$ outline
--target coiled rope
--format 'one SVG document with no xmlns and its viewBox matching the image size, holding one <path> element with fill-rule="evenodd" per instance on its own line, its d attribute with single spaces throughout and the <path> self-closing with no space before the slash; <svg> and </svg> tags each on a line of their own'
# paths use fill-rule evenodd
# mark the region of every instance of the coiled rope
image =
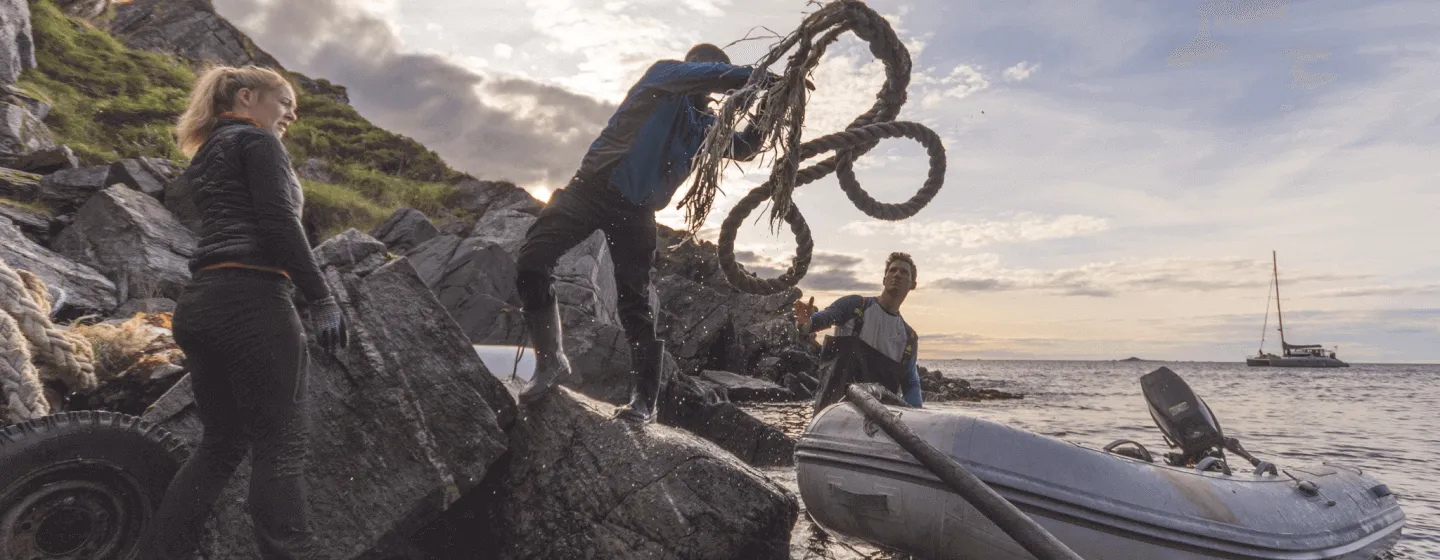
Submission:
<svg viewBox="0 0 1440 560">
<path fill-rule="evenodd" d="M 809 15 L 796 31 L 782 39 L 758 62 L 747 84 L 726 99 L 694 162 L 695 182 L 679 204 L 687 210 L 687 221 L 692 234 L 700 229 L 715 199 L 726 158 L 732 154 L 734 133 L 742 118 L 748 118 L 761 129 L 765 150 L 776 153 L 770 177 L 740 200 L 723 222 L 718 242 L 720 264 L 730 284 L 752 294 L 776 294 L 797 284 L 808 271 L 814 248 L 813 237 L 802 215 L 793 204 L 793 189 L 835 173 L 844 192 L 856 207 L 873 218 L 892 221 L 913 217 L 931 201 L 943 185 L 946 163 L 944 146 L 936 133 L 922 124 L 894 120 L 906 100 L 911 68 L 910 54 L 887 21 L 860 0 L 836 0 Z M 826 49 L 847 31 L 868 43 L 871 53 L 884 63 L 886 78 L 874 105 L 842 130 L 801 144 L 808 75 L 817 67 Z M 923 185 L 913 197 L 901 204 L 876 201 L 860 185 L 854 173 L 853 162 L 884 139 L 902 137 L 918 141 L 928 152 L 930 170 Z M 788 270 L 775 279 L 762 279 L 747 271 L 735 260 L 734 241 L 741 223 L 764 201 L 772 200 L 771 225 L 787 222 L 797 241 L 797 252 Z M 766 70 L 793 47 L 797 48 L 778 79 Z M 831 151 L 834 155 L 802 169 L 800 162 Z M 764 96 L 752 113 L 753 100 L 763 91 Z"/>
<path fill-rule="evenodd" d="M 36 392 L 41 387 L 40 380 L 56 379 L 62 381 L 69 390 L 90 390 L 97 386 L 93 350 L 88 340 L 58 327 L 50 321 L 48 297 L 44 283 L 32 273 L 12 268 L 0 261 L 0 313 L 9 321 L 1 320 L 0 360 L 7 364 L 0 367 L 4 394 L 0 398 L 9 403 L 7 415 L 43 415 L 49 412 L 37 407 Z"/>
</svg>

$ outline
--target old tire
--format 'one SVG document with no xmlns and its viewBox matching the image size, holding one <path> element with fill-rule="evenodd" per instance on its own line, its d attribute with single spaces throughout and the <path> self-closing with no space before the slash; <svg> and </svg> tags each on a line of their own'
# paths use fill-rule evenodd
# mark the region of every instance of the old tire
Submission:
<svg viewBox="0 0 1440 560">
<path fill-rule="evenodd" d="M 9 560 L 50 560 L 69 559 L 130 560 L 135 558 L 137 539 L 150 522 L 169 482 L 189 452 L 183 442 L 158 426 L 124 414 L 92 411 L 59 413 L 0 429 L 0 557 Z"/>
</svg>

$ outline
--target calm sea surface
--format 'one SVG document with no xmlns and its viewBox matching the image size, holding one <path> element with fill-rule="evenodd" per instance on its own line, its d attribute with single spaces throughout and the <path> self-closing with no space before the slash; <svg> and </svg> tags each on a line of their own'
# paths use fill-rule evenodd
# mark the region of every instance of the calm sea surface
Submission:
<svg viewBox="0 0 1440 560">
<path fill-rule="evenodd" d="M 1024 393 L 1024 400 L 926 404 L 933 408 L 960 408 L 990 419 L 1095 448 L 1121 438 L 1135 439 L 1154 451 L 1167 449 L 1147 412 L 1138 377 L 1163 365 L 1180 374 L 1216 414 L 1226 435 L 1239 438 L 1248 451 L 1283 468 L 1326 461 L 1357 466 L 1396 492 L 1407 520 L 1402 541 L 1393 549 L 1394 559 L 1440 559 L 1440 406 L 1440 365 L 1361 365 L 1331 370 L 1246 367 L 1243 363 L 1148 362 L 989 361 L 922 361 L 925 367 L 971 381 L 975 386 Z"/>
</svg>

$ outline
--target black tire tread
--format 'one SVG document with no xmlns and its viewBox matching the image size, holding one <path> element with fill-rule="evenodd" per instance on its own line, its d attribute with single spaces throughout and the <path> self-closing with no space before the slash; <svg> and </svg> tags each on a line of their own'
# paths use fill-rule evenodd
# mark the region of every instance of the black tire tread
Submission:
<svg viewBox="0 0 1440 560">
<path fill-rule="evenodd" d="M 178 462 L 183 462 L 189 456 L 189 448 L 183 440 L 158 425 L 133 416 L 115 412 L 86 410 L 59 413 L 0 428 L 0 459 L 4 459 L 6 447 L 23 445 L 37 440 L 74 431 L 95 428 L 119 430 L 134 433 L 157 445 Z"/>
</svg>

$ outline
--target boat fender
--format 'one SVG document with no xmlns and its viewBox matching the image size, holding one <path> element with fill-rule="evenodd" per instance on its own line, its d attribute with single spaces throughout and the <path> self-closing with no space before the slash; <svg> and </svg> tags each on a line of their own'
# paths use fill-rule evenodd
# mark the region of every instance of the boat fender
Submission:
<svg viewBox="0 0 1440 560">
<path fill-rule="evenodd" d="M 1377 498 L 1381 498 L 1392 495 L 1391 490 L 1384 484 L 1379 484 L 1369 489 L 1370 493 Z"/>
</svg>

